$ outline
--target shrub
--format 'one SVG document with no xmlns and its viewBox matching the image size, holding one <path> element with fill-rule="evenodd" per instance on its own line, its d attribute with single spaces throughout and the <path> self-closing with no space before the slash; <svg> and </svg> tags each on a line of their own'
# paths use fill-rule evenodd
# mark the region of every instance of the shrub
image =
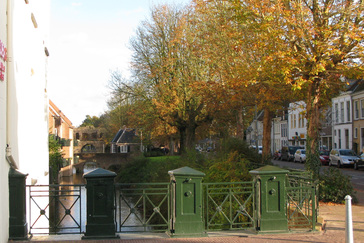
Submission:
<svg viewBox="0 0 364 243">
<path fill-rule="evenodd" d="M 325 202 L 344 203 L 345 201 L 345 195 L 349 195 L 353 198 L 353 202 L 356 202 L 357 200 L 354 189 L 351 183 L 350 177 L 343 174 L 339 169 L 335 168 L 330 168 L 324 171 L 324 173 L 320 175 L 320 182 L 319 195 L 321 200 Z"/>
<path fill-rule="evenodd" d="M 227 159 L 214 163 L 209 169 L 205 177 L 205 181 L 214 182 L 233 182 L 250 181 L 253 179 L 249 173 L 250 169 L 250 163 L 248 160 L 240 158 L 240 156 L 237 151 L 234 151 L 229 154 Z"/>
</svg>

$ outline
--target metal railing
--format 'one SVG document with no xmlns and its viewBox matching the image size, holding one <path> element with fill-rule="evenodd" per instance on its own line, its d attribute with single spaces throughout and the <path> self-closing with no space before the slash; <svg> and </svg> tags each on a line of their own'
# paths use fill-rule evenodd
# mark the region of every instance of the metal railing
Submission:
<svg viewBox="0 0 364 243">
<path fill-rule="evenodd" d="M 169 182 L 167 183 L 121 183 L 115 184 L 116 198 L 116 203 L 115 218 L 117 222 L 117 232 L 140 232 L 151 231 L 155 232 L 167 230 L 169 226 L 170 212 L 170 192 L 171 186 Z"/>
<path fill-rule="evenodd" d="M 205 221 L 207 230 L 224 230 L 245 229 L 254 228 L 256 223 L 254 212 L 255 203 L 254 200 L 254 189 L 253 182 L 231 182 L 229 183 L 203 183 L 204 191 L 204 198 Z"/>
<path fill-rule="evenodd" d="M 318 199 L 318 185 L 315 181 L 310 174 L 296 172 L 298 173 L 290 173 L 287 177 L 286 195 L 287 207 L 287 214 L 288 226 L 290 230 L 315 230 L 317 220 L 319 200 Z"/>
<path fill-rule="evenodd" d="M 28 203 L 29 211 L 28 215 L 29 229 L 29 234 L 66 234 L 83 233 L 84 231 L 86 204 L 85 195 L 85 185 L 35 185 L 33 186 L 27 186 L 28 190 L 29 204 Z"/>
</svg>

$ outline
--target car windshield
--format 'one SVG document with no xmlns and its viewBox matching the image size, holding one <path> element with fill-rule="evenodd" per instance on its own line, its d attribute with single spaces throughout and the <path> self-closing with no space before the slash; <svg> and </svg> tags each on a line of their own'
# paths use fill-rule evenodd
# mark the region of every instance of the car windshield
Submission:
<svg viewBox="0 0 364 243">
<path fill-rule="evenodd" d="M 341 150 L 340 153 L 340 155 L 349 156 L 355 156 L 355 155 L 354 151 L 350 150 Z"/>
</svg>

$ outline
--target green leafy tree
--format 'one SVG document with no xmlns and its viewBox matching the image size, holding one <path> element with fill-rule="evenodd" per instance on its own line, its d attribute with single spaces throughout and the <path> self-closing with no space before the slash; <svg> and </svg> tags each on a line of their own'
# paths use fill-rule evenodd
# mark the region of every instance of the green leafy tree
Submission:
<svg viewBox="0 0 364 243">
<path fill-rule="evenodd" d="M 58 142 L 53 135 L 49 135 L 49 139 L 48 143 L 49 149 L 49 164 L 51 177 L 50 179 L 50 183 L 54 184 L 58 182 L 58 173 L 61 167 L 63 162 L 61 150 L 61 146 Z"/>
</svg>

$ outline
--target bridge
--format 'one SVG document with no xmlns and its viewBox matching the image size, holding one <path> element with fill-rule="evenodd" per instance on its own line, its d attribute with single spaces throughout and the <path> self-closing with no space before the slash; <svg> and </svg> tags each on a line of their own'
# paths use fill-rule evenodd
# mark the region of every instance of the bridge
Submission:
<svg viewBox="0 0 364 243">
<path fill-rule="evenodd" d="M 66 166 L 60 170 L 60 176 L 71 176 L 76 173 L 83 173 L 88 171 L 94 168 L 101 168 L 112 171 L 116 171 L 120 169 L 124 165 L 127 163 L 131 155 L 132 154 L 126 153 L 80 153 L 74 155 L 79 157 L 79 162 L 75 164 Z"/>
</svg>

